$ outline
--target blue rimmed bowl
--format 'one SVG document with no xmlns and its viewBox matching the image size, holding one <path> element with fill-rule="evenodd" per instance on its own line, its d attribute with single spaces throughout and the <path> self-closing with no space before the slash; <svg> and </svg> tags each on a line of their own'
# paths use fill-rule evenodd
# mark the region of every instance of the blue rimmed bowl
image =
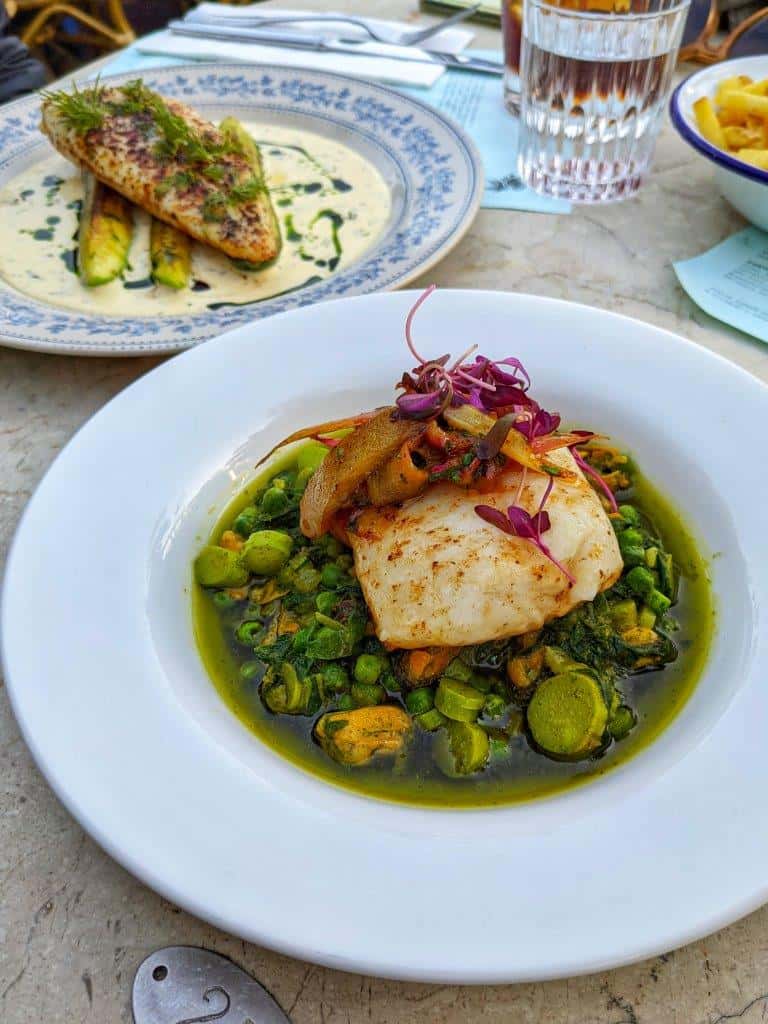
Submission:
<svg viewBox="0 0 768 1024">
<path fill-rule="evenodd" d="M 670 103 L 670 113 L 673 124 L 682 138 L 714 165 L 715 179 L 725 199 L 748 220 L 762 229 L 768 231 L 768 172 L 746 163 L 716 147 L 705 139 L 698 130 L 693 109 L 694 102 L 702 96 L 713 98 L 720 80 L 743 74 L 758 80 L 768 77 L 768 54 L 725 61 L 703 69 L 690 76 L 674 91 Z"/>
</svg>

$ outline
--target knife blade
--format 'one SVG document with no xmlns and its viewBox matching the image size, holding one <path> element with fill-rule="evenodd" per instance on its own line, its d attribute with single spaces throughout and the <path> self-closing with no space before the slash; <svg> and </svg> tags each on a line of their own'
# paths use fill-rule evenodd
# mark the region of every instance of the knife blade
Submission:
<svg viewBox="0 0 768 1024">
<path fill-rule="evenodd" d="M 344 43 L 325 38 L 311 38 L 302 34 L 229 27 L 224 25 L 213 27 L 193 25 L 183 21 L 171 21 L 168 27 L 172 34 L 202 39 L 251 43 L 268 46 L 302 49 L 313 52 L 341 53 L 359 56 L 376 57 L 412 63 L 435 64 L 449 68 L 472 71 L 500 76 L 504 73 L 503 63 L 476 57 L 471 55 L 422 50 L 414 47 L 408 48 L 408 53 L 402 53 L 403 47 L 394 47 L 389 44 L 348 41 Z"/>
</svg>

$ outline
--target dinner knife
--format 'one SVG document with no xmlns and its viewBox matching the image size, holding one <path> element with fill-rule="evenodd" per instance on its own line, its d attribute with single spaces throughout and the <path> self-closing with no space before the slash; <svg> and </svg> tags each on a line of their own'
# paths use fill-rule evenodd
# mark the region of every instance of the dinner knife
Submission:
<svg viewBox="0 0 768 1024">
<path fill-rule="evenodd" d="M 472 71 L 500 76 L 505 72 L 502 63 L 466 54 L 427 50 L 411 47 L 408 54 L 402 52 L 403 47 L 392 47 L 388 44 L 349 41 L 344 43 L 322 38 L 311 38 L 301 34 L 257 30 L 224 26 L 204 27 L 181 21 L 170 21 L 168 28 L 172 34 L 202 39 L 252 43 L 261 45 L 302 49 L 313 52 L 339 53 L 396 60 L 413 63 L 436 64 L 449 68 Z"/>
</svg>

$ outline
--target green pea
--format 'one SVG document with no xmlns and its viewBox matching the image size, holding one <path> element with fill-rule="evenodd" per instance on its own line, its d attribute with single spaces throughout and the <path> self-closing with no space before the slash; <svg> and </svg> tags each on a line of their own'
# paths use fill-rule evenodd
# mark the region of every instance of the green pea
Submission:
<svg viewBox="0 0 768 1024">
<path fill-rule="evenodd" d="M 434 704 L 434 693 L 431 687 L 423 687 L 410 691 L 405 697 L 405 704 L 408 711 L 413 715 L 419 715 L 427 712 L 433 708 Z"/>
<path fill-rule="evenodd" d="M 289 504 L 289 500 L 284 489 L 276 486 L 273 483 L 265 492 L 261 500 L 261 511 L 270 518 L 275 518 L 285 512 Z"/>
<path fill-rule="evenodd" d="M 352 710 L 357 707 L 351 695 L 347 694 L 343 694 L 338 702 L 338 709 L 346 711 Z"/>
<path fill-rule="evenodd" d="M 335 589 L 343 577 L 343 571 L 339 566 L 333 563 L 328 563 L 323 566 L 321 573 L 320 580 L 321 585 L 329 589 Z"/>
<path fill-rule="evenodd" d="M 261 530 L 250 535 L 242 550 L 242 558 L 244 563 L 249 570 L 257 575 L 264 576 L 273 576 L 277 574 L 289 559 L 293 545 L 291 537 L 285 533 L 273 530 Z"/>
<path fill-rule="evenodd" d="M 318 611 L 326 616 L 331 615 L 338 601 L 336 594 L 326 591 L 318 594 L 315 600 L 315 604 Z"/>
<path fill-rule="evenodd" d="M 242 510 L 235 519 L 233 525 L 233 530 L 243 537 L 247 537 L 257 528 L 259 521 L 259 511 L 255 505 L 249 505 Z"/>
<path fill-rule="evenodd" d="M 616 711 L 609 723 L 609 731 L 612 737 L 616 740 L 623 739 L 634 727 L 636 723 L 636 718 L 634 712 L 628 706 L 622 705 Z"/>
<path fill-rule="evenodd" d="M 237 599 L 233 598 L 227 591 L 217 591 L 212 597 L 213 603 L 218 610 L 225 610 L 231 608 L 240 603 Z"/>
<path fill-rule="evenodd" d="M 370 684 L 358 682 L 354 682 L 351 687 L 351 697 L 356 707 L 361 707 L 377 705 L 385 702 L 387 698 L 387 694 L 383 687 L 377 684 Z"/>
<path fill-rule="evenodd" d="M 257 645 L 264 634 L 264 627 L 262 623 L 257 621 L 247 621 L 238 626 L 235 632 L 236 641 L 246 647 L 253 647 Z"/>
<path fill-rule="evenodd" d="M 493 719 L 502 717 L 506 709 L 506 702 L 504 698 L 494 693 L 489 693 L 486 699 L 481 713 L 487 718 Z"/>
<path fill-rule="evenodd" d="M 383 660 L 379 656 L 366 654 L 362 654 L 358 656 L 355 664 L 354 673 L 355 679 L 362 684 L 369 685 L 377 683 L 379 677 L 385 666 Z"/>
<path fill-rule="evenodd" d="M 324 666 L 321 673 L 324 685 L 327 691 L 342 692 L 348 689 L 349 685 L 349 676 L 343 666 L 337 663 L 331 663 Z"/>
</svg>

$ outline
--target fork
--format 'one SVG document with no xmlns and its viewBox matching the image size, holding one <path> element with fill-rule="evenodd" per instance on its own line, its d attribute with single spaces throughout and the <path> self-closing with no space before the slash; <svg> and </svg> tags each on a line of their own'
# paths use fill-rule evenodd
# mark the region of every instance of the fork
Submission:
<svg viewBox="0 0 768 1024">
<path fill-rule="evenodd" d="M 215 18 L 194 11 L 184 19 L 188 23 L 212 25 L 224 23 L 243 27 L 247 26 L 257 28 L 276 26 L 301 22 L 336 23 L 350 24 L 363 29 L 373 41 L 388 44 L 404 46 L 417 46 L 442 31 L 471 17 L 480 7 L 482 3 L 478 3 L 459 11 L 443 21 L 423 29 L 403 30 L 382 26 L 373 29 L 364 19 L 344 15 L 322 14 L 293 15 L 282 17 L 254 17 L 229 15 L 225 12 L 217 13 Z"/>
</svg>

